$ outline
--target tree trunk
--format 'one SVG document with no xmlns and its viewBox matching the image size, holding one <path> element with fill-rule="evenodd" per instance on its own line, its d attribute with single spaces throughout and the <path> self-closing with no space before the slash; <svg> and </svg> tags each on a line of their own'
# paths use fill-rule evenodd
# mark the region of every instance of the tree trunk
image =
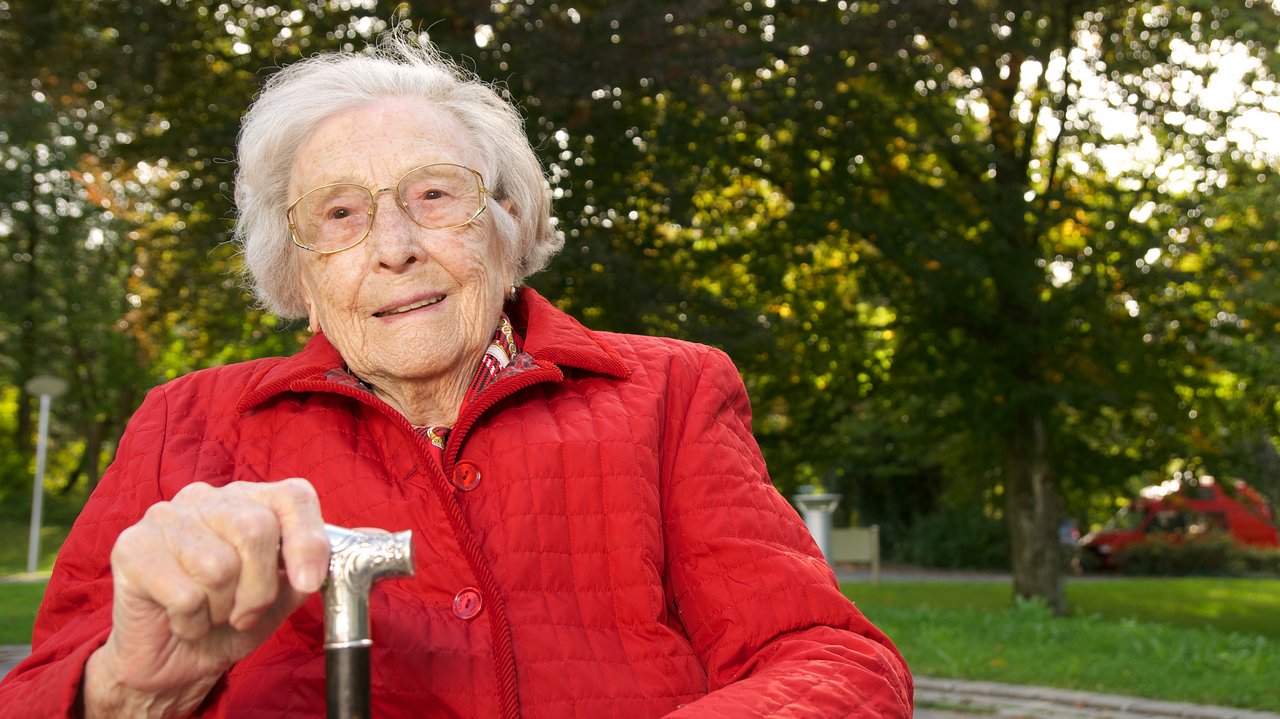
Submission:
<svg viewBox="0 0 1280 719">
<path fill-rule="evenodd" d="M 1250 481 L 1253 488 L 1274 500 L 1280 500 L 1280 456 L 1267 431 L 1259 430 L 1252 444 L 1252 452 L 1254 456 L 1254 461 L 1259 471 Z"/>
<path fill-rule="evenodd" d="M 1041 597 L 1056 615 L 1064 615 L 1067 609 L 1059 546 L 1058 531 L 1063 501 L 1053 479 L 1049 462 L 1047 432 L 1043 417 L 1031 411 L 1019 412 L 1019 420 L 1006 437 L 1007 467 L 1005 485 L 1006 515 L 1011 537 L 1014 594 L 1026 598 Z"/>
</svg>

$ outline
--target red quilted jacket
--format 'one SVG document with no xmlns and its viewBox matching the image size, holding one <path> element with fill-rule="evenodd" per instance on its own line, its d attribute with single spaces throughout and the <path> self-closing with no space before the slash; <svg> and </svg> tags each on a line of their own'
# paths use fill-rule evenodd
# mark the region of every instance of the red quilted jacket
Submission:
<svg viewBox="0 0 1280 719">
<path fill-rule="evenodd" d="M 415 577 L 378 583 L 371 596 L 373 716 L 386 717 L 598 717 L 911 716 L 912 682 L 894 646 L 845 599 L 796 514 L 771 484 L 749 425 L 749 406 L 737 371 L 724 354 L 703 346 L 663 339 L 590 332 L 527 289 L 506 311 L 525 339 L 523 371 L 503 375 L 459 416 L 441 468 L 403 417 L 365 390 L 336 380 L 343 360 L 322 336 L 297 354 L 197 372 L 153 390 L 130 423 L 116 460 L 89 501 L 60 554 L 33 636 L 33 654 L 0 685 L 0 702 L 7 716 L 72 716 L 84 662 L 108 634 L 112 591 L 108 555 L 119 532 L 189 482 L 267 481 L 300 475 L 316 486 L 326 522 L 414 531 Z M 323 715 L 322 613 L 318 595 L 301 608 L 261 647 L 234 666 L 209 696 L 201 714 L 242 718 Z"/>
</svg>

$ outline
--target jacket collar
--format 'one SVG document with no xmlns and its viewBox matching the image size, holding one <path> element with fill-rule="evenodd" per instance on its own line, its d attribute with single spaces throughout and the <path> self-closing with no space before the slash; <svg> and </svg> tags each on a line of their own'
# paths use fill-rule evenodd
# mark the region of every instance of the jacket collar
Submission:
<svg viewBox="0 0 1280 719">
<path fill-rule="evenodd" d="M 506 310 L 516 330 L 524 339 L 524 351 L 535 359 L 557 365 L 561 370 L 572 369 L 623 379 L 630 377 L 631 369 L 607 340 L 601 335 L 586 328 L 570 316 L 556 308 L 536 291 L 526 287 L 521 289 L 517 298 L 507 304 Z M 322 380 L 328 371 L 345 367 L 345 363 L 335 347 L 320 333 L 311 338 L 301 352 L 273 363 L 266 371 L 251 380 L 239 398 L 237 409 L 242 412 L 253 409 L 275 395 L 288 391 L 298 382 L 305 380 Z"/>
<path fill-rule="evenodd" d="M 571 368 L 621 379 L 629 378 L 631 370 L 619 354 L 602 335 L 586 328 L 573 318 L 555 307 L 547 300 L 531 288 L 521 288 L 515 301 L 508 303 L 507 313 L 516 329 L 524 338 L 524 351 L 536 359 L 554 363 L 563 369 Z"/>
</svg>

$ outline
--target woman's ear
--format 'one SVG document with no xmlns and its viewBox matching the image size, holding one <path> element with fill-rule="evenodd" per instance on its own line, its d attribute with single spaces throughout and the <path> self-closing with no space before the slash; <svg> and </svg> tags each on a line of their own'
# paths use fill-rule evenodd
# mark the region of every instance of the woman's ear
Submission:
<svg viewBox="0 0 1280 719">
<path fill-rule="evenodd" d="M 510 198 L 506 198 L 499 200 L 499 203 L 507 213 L 513 217 L 517 217 L 518 213 L 514 209 L 514 204 Z"/>
<path fill-rule="evenodd" d="M 314 334 L 320 333 L 322 329 L 319 318 L 312 303 L 308 302 L 308 330 Z"/>
<path fill-rule="evenodd" d="M 300 279 L 299 284 L 304 302 L 307 308 L 308 322 L 308 330 L 314 334 L 322 331 L 319 315 L 317 311 L 317 305 L 312 296 L 310 288 L 306 281 Z"/>
</svg>

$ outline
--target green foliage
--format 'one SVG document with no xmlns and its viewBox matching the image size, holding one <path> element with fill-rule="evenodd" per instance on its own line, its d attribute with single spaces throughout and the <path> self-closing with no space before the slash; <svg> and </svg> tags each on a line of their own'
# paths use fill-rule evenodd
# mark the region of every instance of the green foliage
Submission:
<svg viewBox="0 0 1280 719">
<path fill-rule="evenodd" d="M 20 495 L 20 484 L 16 478 L 31 473 L 30 464 L 32 456 L 13 451 L 0 452 L 0 478 L 6 478 L 0 484 L 0 506 L 16 501 Z M 14 387 L 0 387 L 0 436 L 12 437 L 16 429 L 16 423 L 19 391 Z"/>
<path fill-rule="evenodd" d="M 269 69 L 321 50 L 360 47 L 391 24 L 412 27 L 505 89 L 527 111 L 529 132 L 550 173 L 566 250 L 535 284 L 564 308 L 598 328 L 674 335 L 722 346 L 737 360 L 754 400 L 756 433 L 782 491 L 810 482 L 841 489 L 860 521 L 881 521 L 891 542 L 917 517 L 971 511 L 973 531 L 986 532 L 996 511 L 1015 530 L 1008 549 L 1052 542 L 1062 508 L 1079 517 L 1173 458 L 1199 458 L 1221 476 L 1280 483 L 1280 391 L 1271 379 L 1280 351 L 1275 158 L 1257 150 L 1239 116 L 1272 110 L 1280 20 L 1268 3 L 998 0 L 861 3 L 653 3 L 594 0 L 566 4 L 431 2 L 353 4 L 316 0 L 142 3 L 66 0 L 58 3 L 0 2 L 0 139 L 6 171 L 0 174 L 0 382 L 18 388 L 37 371 L 74 379 L 54 418 L 60 487 L 89 486 L 148 387 L 199 367 L 294 350 L 299 329 L 256 311 L 234 276 L 239 262 L 227 243 L 237 120 Z M 1182 90 L 1206 85 L 1217 71 L 1190 48 L 1241 49 L 1261 61 L 1232 107 L 1220 107 Z M 35 401 L 18 392 L 0 456 L 30 456 Z M 16 460 L 0 466 L 0 497 L 26 480 Z"/>
<path fill-rule="evenodd" d="M 1123 547 L 1114 559 L 1124 574 L 1143 576 L 1170 576 L 1193 575 L 1218 576 L 1268 576 L 1280 578 L 1280 549 L 1245 546 L 1222 534 L 1212 534 L 1203 537 L 1174 541 L 1157 536 L 1149 537 L 1138 543 Z"/>
<path fill-rule="evenodd" d="M 920 517 L 911 525 L 904 538 L 898 544 L 893 553 L 894 559 L 925 567 L 977 569 L 1009 569 L 1009 532 L 1002 521 L 985 516 L 980 510 L 960 511 L 947 507 Z"/>
</svg>

